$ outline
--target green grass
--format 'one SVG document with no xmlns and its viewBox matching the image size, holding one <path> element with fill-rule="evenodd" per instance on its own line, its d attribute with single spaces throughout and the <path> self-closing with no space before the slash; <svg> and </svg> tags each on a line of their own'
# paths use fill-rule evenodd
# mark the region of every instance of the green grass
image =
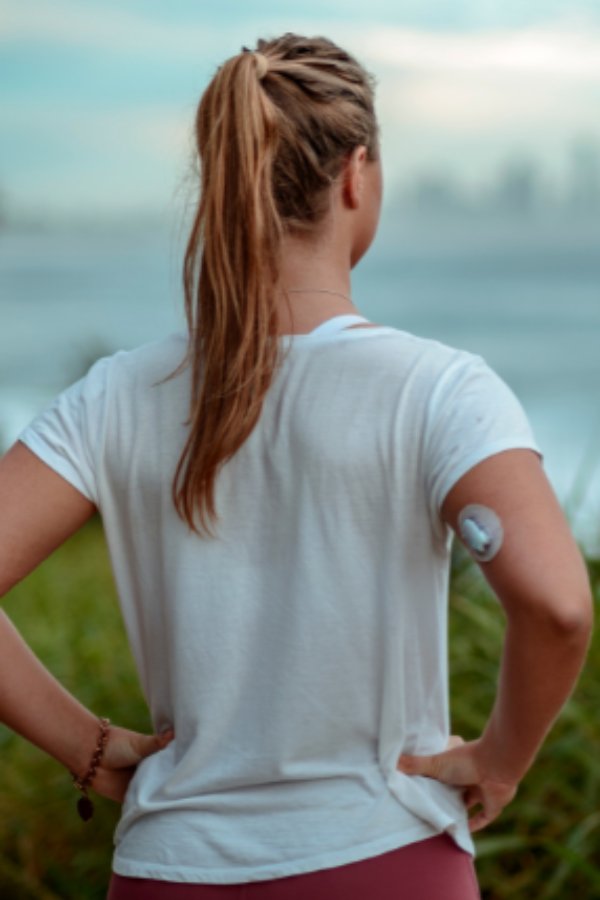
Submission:
<svg viewBox="0 0 600 900">
<path fill-rule="evenodd" d="M 600 670 L 600 643 L 596 633 L 580 682 L 545 743 L 534 765 L 522 781 L 516 798 L 497 820 L 477 837 L 478 862 L 477 867 L 484 900 L 503 900 L 510 897 L 549 900 L 571 896 L 581 900 L 600 898 L 600 721 L 598 717 Z M 452 578 L 450 641 L 453 730 L 468 739 L 480 733 L 493 702 L 503 630 L 503 614 L 479 571 L 460 553 L 456 559 Z M 597 608 L 600 597 L 600 563 L 588 562 Z"/>
<path fill-rule="evenodd" d="M 600 648 L 596 635 L 582 679 L 535 764 L 522 783 L 517 798 L 502 816 L 477 838 L 479 876 L 484 900 L 519 898 L 543 900 L 573 896 L 580 900 L 600 898 L 600 722 L 599 718 Z M 86 526 L 5 599 L 6 610 L 40 658 L 60 680 L 92 710 L 128 727 L 147 731 L 150 725 L 121 621 L 100 526 L 96 520 Z M 3 777 L 0 792 L 0 896 L 5 900 L 93 900 L 105 897 L 109 877 L 113 831 L 120 812 L 115 804 L 98 798 L 93 821 L 83 824 L 74 810 L 78 796 L 62 766 L 0 726 Z M 455 561 L 451 598 L 451 688 L 454 732 L 470 738 L 479 734 L 493 700 L 503 627 L 501 611 L 476 568 L 460 554 Z M 596 599 L 600 599 L 600 563 L 589 563 Z"/>
<path fill-rule="evenodd" d="M 40 658 L 62 683 L 93 711 L 125 726 L 146 731 L 151 725 L 138 683 L 118 608 L 102 532 L 97 520 L 86 526 L 7 596 L 4 608 Z M 66 771 L 51 758 L 4 728 L 0 728 L 0 748 L 4 768 L 0 793 L 0 897 L 6 900 L 98 900 L 106 896 L 112 850 L 112 836 L 120 808 L 110 801 L 94 797 L 96 811 L 93 820 L 84 824 L 76 813 L 77 794 Z"/>
</svg>

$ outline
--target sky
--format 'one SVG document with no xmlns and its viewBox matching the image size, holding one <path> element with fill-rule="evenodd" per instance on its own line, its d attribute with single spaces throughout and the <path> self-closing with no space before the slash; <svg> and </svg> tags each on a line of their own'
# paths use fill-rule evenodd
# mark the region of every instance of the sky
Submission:
<svg viewBox="0 0 600 900">
<path fill-rule="evenodd" d="M 209 2 L 193 0 L 0 0 L 0 205 L 12 216 L 72 217 L 161 215 L 189 197 L 193 116 L 200 95 L 220 62 L 262 36 L 274 36 L 285 31 L 326 35 L 356 55 L 378 79 L 377 106 L 381 127 L 387 197 L 420 173 L 440 170 L 476 190 L 490 181 L 508 158 L 533 158 L 550 183 L 567 178 L 570 150 L 577 139 L 600 140 L 600 0 L 367 0 L 304 0 L 301 4 L 275 0 Z"/>
</svg>

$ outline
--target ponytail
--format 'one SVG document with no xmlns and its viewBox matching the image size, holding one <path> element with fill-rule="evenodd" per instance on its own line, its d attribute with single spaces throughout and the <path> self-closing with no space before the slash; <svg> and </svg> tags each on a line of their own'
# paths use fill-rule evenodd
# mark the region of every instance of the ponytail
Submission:
<svg viewBox="0 0 600 900">
<path fill-rule="evenodd" d="M 215 482 L 219 469 L 245 442 L 260 416 L 264 395 L 270 386 L 278 360 L 277 323 L 275 296 L 279 279 L 279 258 L 283 228 L 273 193 L 272 169 L 278 141 L 276 113 L 260 82 L 261 56 L 246 52 L 223 64 L 201 99 L 196 118 L 196 137 L 201 163 L 201 197 L 185 252 L 183 276 L 186 316 L 188 325 L 192 391 L 189 435 L 175 473 L 172 494 L 177 511 L 193 530 L 211 534 L 208 519 L 216 519 Z M 201 530 L 196 525 L 196 511 L 199 515 Z"/>
<path fill-rule="evenodd" d="M 277 298 L 280 293 L 280 257 L 284 233 L 308 233 L 322 220 L 329 206 L 331 184 L 340 173 L 346 154 L 359 145 L 366 145 L 369 160 L 378 158 L 378 129 L 373 106 L 373 79 L 354 58 L 325 38 L 308 39 L 289 33 L 270 41 L 259 40 L 256 52 L 245 51 L 223 63 L 200 100 L 195 121 L 196 144 L 201 164 L 200 199 L 184 256 L 183 281 L 189 342 L 185 364 L 191 368 L 191 401 L 188 436 L 173 479 L 173 500 L 178 514 L 195 532 L 211 535 L 210 522 L 216 520 L 215 481 L 221 467 L 245 442 L 259 419 L 264 398 L 282 357 L 278 334 Z"/>
</svg>

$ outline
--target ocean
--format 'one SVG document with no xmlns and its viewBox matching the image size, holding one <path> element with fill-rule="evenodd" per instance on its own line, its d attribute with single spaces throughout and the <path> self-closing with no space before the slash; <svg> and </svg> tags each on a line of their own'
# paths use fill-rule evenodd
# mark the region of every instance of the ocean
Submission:
<svg viewBox="0 0 600 900">
<path fill-rule="evenodd" d="M 353 274 L 353 300 L 367 318 L 478 353 L 508 382 L 523 404 L 544 454 L 546 471 L 581 541 L 589 552 L 600 554 L 600 223 L 544 218 L 534 221 L 410 218 L 387 212 L 373 248 Z M 98 356 L 149 341 L 184 326 L 180 282 L 183 237 L 180 227 L 143 224 L 108 227 L 72 226 L 4 229 L 0 234 L 0 445 L 7 447 L 32 416 L 62 388 L 78 378 Z"/>
</svg>

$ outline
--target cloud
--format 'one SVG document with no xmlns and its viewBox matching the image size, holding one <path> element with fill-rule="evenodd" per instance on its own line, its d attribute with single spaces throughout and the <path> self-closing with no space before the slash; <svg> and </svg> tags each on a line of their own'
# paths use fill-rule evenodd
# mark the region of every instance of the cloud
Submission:
<svg viewBox="0 0 600 900">
<path fill-rule="evenodd" d="M 366 30 L 363 36 L 363 58 L 378 76 L 378 110 L 382 125 L 385 162 L 393 183 L 403 174 L 420 169 L 442 167 L 474 181 L 487 180 L 504 158 L 515 153 L 531 156 L 560 180 L 564 177 L 565 156 L 575 134 L 584 133 L 600 135 L 600 28 L 590 28 L 585 32 L 560 30 L 556 24 L 526 29 L 443 34 L 393 28 Z"/>
<path fill-rule="evenodd" d="M 163 24 L 124 10 L 106 9 L 65 0 L 30 0 L 27 4 L 12 3 L 5 8 L 0 19 L 0 40 L 6 43 L 21 41 L 67 46 L 90 47 L 131 52 L 152 50 L 163 45 L 166 36 L 176 42 L 181 41 L 184 51 L 189 44 L 190 38 L 189 29 Z"/>
<path fill-rule="evenodd" d="M 154 58 L 159 65 L 169 60 L 196 60 L 221 56 L 223 48 L 231 44 L 238 32 L 241 40 L 247 37 L 248 27 L 225 18 L 219 23 L 198 20 L 193 23 L 182 23 L 175 21 L 163 21 L 122 8 L 113 8 L 68 0 L 28 0 L 27 4 L 13 2 L 3 9 L 0 19 L 0 43 L 43 44 L 47 46 L 92 49 L 113 54 L 122 54 L 135 58 Z"/>
<path fill-rule="evenodd" d="M 159 106 L 129 109 L 106 110 L 54 108 L 32 104 L 7 106 L 1 109 L 1 117 L 7 134 L 19 134 L 22 148 L 23 165 L 14 164 L 8 194 L 12 206 L 32 212 L 38 207 L 61 212 L 80 211 L 90 206 L 102 210 L 128 211 L 148 207 L 158 210 L 178 200 L 178 194 L 190 170 L 193 135 L 193 111 Z"/>
<path fill-rule="evenodd" d="M 501 28 L 464 31 L 435 31 L 390 24 L 372 17 L 370 23 L 354 20 L 354 15 L 328 19 L 282 14 L 281 7 L 274 3 L 272 15 L 263 14 L 245 19 L 243 14 L 218 22 L 213 15 L 211 23 L 201 19 L 184 23 L 180 20 L 162 21 L 126 9 L 77 3 L 72 0 L 31 0 L 26 4 L 8 3 L 0 16 L 0 39 L 5 45 L 17 42 L 95 49 L 141 57 L 153 57 L 158 65 L 170 60 L 197 60 L 205 55 L 212 57 L 226 47 L 237 49 L 240 40 L 249 40 L 249 20 L 254 33 L 275 34 L 286 29 L 311 34 L 318 28 L 323 33 L 329 33 L 370 64 L 395 70 L 486 73 L 519 73 L 524 76 L 558 74 L 567 79 L 600 80 L 600 24 L 577 16 L 560 17 L 548 22 L 520 28 Z"/>
<path fill-rule="evenodd" d="M 329 34 L 364 62 L 378 78 L 378 104 L 389 181 L 441 160 L 456 172 L 482 173 L 517 146 L 557 167 L 569 139 L 577 132 L 596 132 L 600 97 L 600 26 L 591 20 L 561 19 L 525 27 L 435 31 L 371 21 L 309 16 L 310 5 L 294 17 L 282 13 L 278 4 L 271 15 L 263 2 L 260 15 L 225 19 L 213 14 L 209 24 L 172 18 L 161 21 L 124 8 L 62 0 L 28 0 L 27 4 L 10 3 L 0 16 L 0 42 L 17 50 L 35 72 L 38 47 L 51 48 L 63 74 L 57 82 L 58 65 L 48 65 L 28 87 L 6 85 L 0 114 L 12 149 L 2 174 L 16 199 L 44 195 L 50 204 L 53 190 L 61 204 L 77 204 L 82 188 L 91 196 L 90 173 L 99 173 L 100 181 L 122 185 L 123 193 L 113 201 L 126 204 L 128 190 L 141 203 L 145 193 L 149 204 L 166 202 L 167 172 L 179 177 L 184 170 L 195 99 L 212 67 L 259 34 L 277 34 L 284 30 Z M 94 60 L 93 73 L 81 65 L 81 55 L 55 54 L 62 47 L 85 51 L 85 61 Z M 34 147 L 21 159 L 19 145 Z M 101 85 L 94 100 L 92 77 Z M 156 88 L 171 84 L 171 89 L 162 94 Z M 49 143 L 55 152 L 42 159 Z M 170 98 L 157 105 L 156 94 Z M 53 97 L 41 97 L 42 86 Z"/>
<path fill-rule="evenodd" d="M 8 132 L 20 132 L 32 137 L 35 130 L 62 136 L 75 152 L 95 151 L 104 158 L 107 150 L 112 148 L 112 154 L 117 158 L 123 147 L 133 153 L 141 153 L 145 158 L 159 161 L 176 152 L 190 151 L 192 145 L 193 111 L 163 107 L 148 106 L 141 108 L 108 110 L 53 108 L 32 103 L 26 107 L 13 105 L 2 107 L 2 120 Z M 39 147 L 40 157 L 44 152 L 44 147 Z"/>
<path fill-rule="evenodd" d="M 435 33 L 397 28 L 372 28 L 362 32 L 363 53 L 372 61 L 389 68 L 417 71 L 512 74 L 524 77 L 553 75 L 572 80 L 591 80 L 600 83 L 600 26 L 584 31 L 574 29 L 566 30 L 563 24 L 548 24 L 518 30 L 512 29 L 465 33 Z"/>
</svg>

